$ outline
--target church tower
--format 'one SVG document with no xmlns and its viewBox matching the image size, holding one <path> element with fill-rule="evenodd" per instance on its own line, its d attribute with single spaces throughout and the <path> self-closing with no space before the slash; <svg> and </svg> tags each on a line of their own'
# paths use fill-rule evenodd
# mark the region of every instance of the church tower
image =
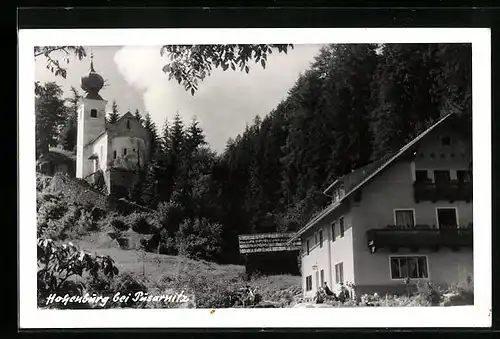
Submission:
<svg viewBox="0 0 500 339">
<path fill-rule="evenodd" d="M 85 91 L 86 95 L 80 100 L 78 111 L 77 149 L 76 174 L 76 178 L 84 178 L 94 172 L 93 162 L 90 158 L 93 153 L 92 147 L 86 147 L 89 143 L 93 141 L 104 132 L 106 127 L 105 116 L 105 110 L 107 102 L 99 95 L 99 91 L 104 87 L 104 78 L 95 71 L 93 63 L 93 55 L 91 55 L 90 70 L 89 74 L 81 78 L 81 88 Z"/>
</svg>

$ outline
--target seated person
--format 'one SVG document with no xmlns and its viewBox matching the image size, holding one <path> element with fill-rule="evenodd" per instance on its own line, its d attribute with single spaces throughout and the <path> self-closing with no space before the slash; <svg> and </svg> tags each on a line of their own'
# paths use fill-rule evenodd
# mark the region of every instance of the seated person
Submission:
<svg viewBox="0 0 500 339">
<path fill-rule="evenodd" d="M 326 295 L 330 296 L 334 295 L 334 294 L 327 285 L 327 282 L 324 282 L 324 284 L 323 288 L 326 294 Z"/>
</svg>

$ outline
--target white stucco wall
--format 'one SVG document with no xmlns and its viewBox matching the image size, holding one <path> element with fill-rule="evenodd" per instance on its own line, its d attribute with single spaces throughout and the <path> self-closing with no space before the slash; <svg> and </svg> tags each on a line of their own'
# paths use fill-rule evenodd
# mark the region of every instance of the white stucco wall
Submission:
<svg viewBox="0 0 500 339">
<path fill-rule="evenodd" d="M 108 159 L 114 162 L 114 165 L 118 167 L 125 167 L 132 168 L 136 166 L 139 156 L 139 162 L 142 167 L 144 164 L 146 154 L 145 153 L 145 143 L 143 139 L 136 137 L 131 137 L 125 136 L 123 137 L 114 137 L 111 141 L 111 149 L 108 154 Z M 123 153 L 123 149 L 127 149 L 127 154 L 124 158 Z M 117 160 L 114 159 L 114 153 L 116 150 Z"/>
<path fill-rule="evenodd" d="M 315 243 L 315 238 L 314 233 L 309 232 L 302 237 L 302 258 L 301 262 L 302 278 L 302 285 L 305 296 L 313 297 L 320 285 L 321 274 L 321 270 L 324 270 L 324 279 L 330 288 L 334 290 L 339 288 L 335 281 L 335 265 L 341 262 L 343 263 L 343 273 L 344 283 L 354 281 L 353 252 L 352 221 L 351 217 L 348 213 L 343 215 L 338 215 L 326 219 L 319 224 L 314 230 L 315 233 L 321 229 L 323 230 L 323 247 Z M 340 216 L 344 217 L 344 236 L 340 237 L 338 222 L 336 225 L 335 241 L 333 241 L 331 224 L 334 220 L 337 221 Z M 306 291 L 306 277 L 312 274 L 312 291 Z M 310 248 L 309 255 L 307 255 L 306 242 L 308 238 L 310 242 Z M 316 265 L 318 273 L 313 269 L 313 265 Z"/>
<path fill-rule="evenodd" d="M 94 151 L 92 147 L 84 148 L 88 143 L 94 139 L 105 130 L 105 109 L 107 102 L 106 100 L 96 100 L 83 98 L 80 102 L 78 113 L 77 144 L 76 176 L 77 178 L 82 178 L 93 172 L 93 163 L 87 159 Z M 97 118 L 91 117 L 91 109 L 97 109 Z"/>
<path fill-rule="evenodd" d="M 93 154 L 96 154 L 98 157 L 98 161 L 99 169 L 103 170 L 104 172 L 107 168 L 108 150 L 108 135 L 104 134 L 102 137 L 97 140 L 96 141 L 93 145 L 92 150 L 93 148 Z"/>
<path fill-rule="evenodd" d="M 427 249 L 421 249 L 416 253 L 411 253 L 409 249 L 401 249 L 396 253 L 389 253 L 385 251 L 370 253 L 367 243 L 366 231 L 375 228 L 383 228 L 394 223 L 394 209 L 414 209 L 415 224 L 425 224 L 437 227 L 437 214 L 436 209 L 440 207 L 453 207 L 457 209 L 458 224 L 464 226 L 473 221 L 473 202 L 457 201 L 451 203 L 447 201 L 423 201 L 416 203 L 414 199 L 414 169 L 429 169 L 429 174 L 435 169 L 443 169 L 450 170 L 452 180 L 456 175 L 456 169 L 467 169 L 470 156 L 469 152 L 462 142 L 458 141 L 453 132 L 433 134 L 421 144 L 413 165 L 411 160 L 401 161 L 393 165 L 378 177 L 362 189 L 362 198 L 360 202 L 352 204 L 352 210 L 354 230 L 354 255 L 355 281 L 356 285 L 395 285 L 402 284 L 402 280 L 391 280 L 389 256 L 408 255 L 426 255 L 428 263 L 429 278 L 433 283 L 444 284 L 451 284 L 464 282 L 467 275 L 473 276 L 473 257 L 472 250 L 464 248 L 457 252 L 442 248 L 437 252 Z M 440 138 L 443 134 L 452 136 L 452 142 L 450 146 L 440 147 Z M 456 156 L 451 158 L 451 152 Z M 433 152 L 434 158 L 429 157 Z"/>
<path fill-rule="evenodd" d="M 415 202 L 413 184 L 415 177 L 414 169 L 428 169 L 430 178 L 434 169 L 450 170 L 451 180 L 456 179 L 456 170 L 467 170 L 470 158 L 470 147 L 452 131 L 444 129 L 426 138 L 421 144 L 414 160 L 402 160 L 392 165 L 361 190 L 361 201 L 355 202 L 350 198 L 349 209 L 341 212 L 335 211 L 302 237 L 303 252 L 302 261 L 302 284 L 306 296 L 313 296 L 316 291 L 316 275 L 311 266 L 317 265 L 319 271 L 323 269 L 329 286 L 334 288 L 335 264 L 342 261 L 344 272 L 344 282 L 352 281 L 356 285 L 375 289 L 379 286 L 388 287 L 404 284 L 403 280 L 392 280 L 390 273 L 390 256 L 421 255 L 427 256 L 429 280 L 437 284 L 447 284 L 464 283 L 468 276 L 473 277 L 473 253 L 471 249 L 463 248 L 456 252 L 444 247 L 437 252 L 424 248 L 413 254 L 409 249 L 401 249 L 394 254 L 387 251 L 370 253 L 367 242 L 366 230 L 383 227 L 394 224 L 394 209 L 413 209 L 415 213 L 415 224 L 437 225 L 436 207 L 456 207 L 458 216 L 458 223 L 464 226 L 473 220 L 473 202 L 457 201 L 451 203 L 447 201 L 432 202 L 428 201 Z M 330 243 L 330 256 L 326 242 L 321 249 L 314 244 L 314 232 L 323 227 L 325 238 L 331 239 L 331 222 L 339 218 L 344 213 L 345 223 L 345 234 L 343 238 Z M 305 292 L 306 278 L 309 274 L 313 277 L 312 291 Z M 441 146 L 441 138 L 446 135 L 451 137 L 451 145 Z M 311 240 L 310 254 L 306 255 L 306 238 Z"/>
</svg>

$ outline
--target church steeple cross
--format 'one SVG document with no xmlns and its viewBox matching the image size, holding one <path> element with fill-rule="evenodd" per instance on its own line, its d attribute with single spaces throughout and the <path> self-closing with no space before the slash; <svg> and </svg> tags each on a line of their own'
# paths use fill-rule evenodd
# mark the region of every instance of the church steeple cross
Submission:
<svg viewBox="0 0 500 339">
<path fill-rule="evenodd" d="M 95 71 L 93 63 L 93 52 L 91 48 L 90 65 L 90 71 L 95 73 Z"/>
</svg>

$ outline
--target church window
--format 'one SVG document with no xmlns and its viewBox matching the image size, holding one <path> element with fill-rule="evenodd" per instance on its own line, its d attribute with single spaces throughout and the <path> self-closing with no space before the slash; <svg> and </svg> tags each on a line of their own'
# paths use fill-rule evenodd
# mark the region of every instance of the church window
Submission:
<svg viewBox="0 0 500 339">
<path fill-rule="evenodd" d="M 135 148 L 131 150 L 134 152 L 137 150 Z"/>
<path fill-rule="evenodd" d="M 117 152 L 115 149 L 113 152 L 113 158 L 116 159 L 117 157 Z"/>
<path fill-rule="evenodd" d="M 130 129 L 130 120 L 127 120 L 127 129 Z"/>
<path fill-rule="evenodd" d="M 127 150 L 125 147 L 123 150 L 123 154 L 124 156 L 127 155 Z"/>
</svg>

